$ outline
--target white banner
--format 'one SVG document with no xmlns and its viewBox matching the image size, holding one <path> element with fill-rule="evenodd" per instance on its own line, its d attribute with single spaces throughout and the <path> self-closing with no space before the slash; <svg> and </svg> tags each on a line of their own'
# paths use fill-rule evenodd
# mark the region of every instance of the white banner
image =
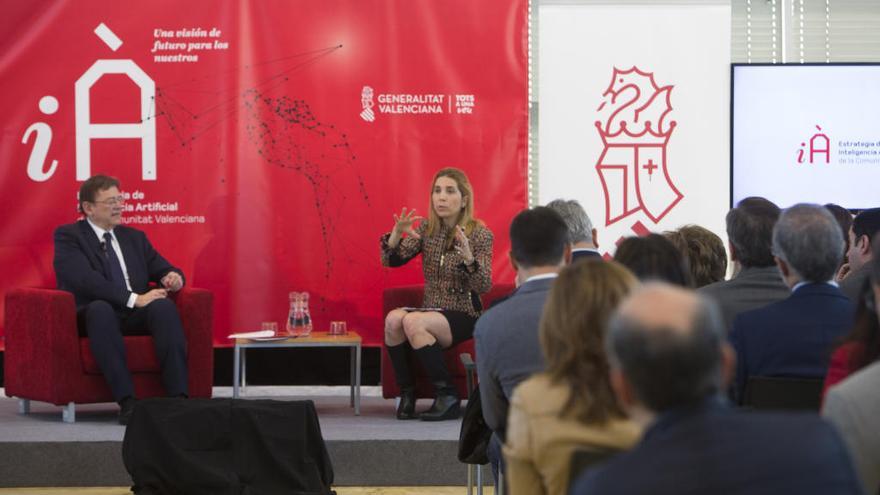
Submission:
<svg viewBox="0 0 880 495">
<path fill-rule="evenodd" d="M 556 198 L 578 199 L 597 227 L 600 251 L 612 254 L 619 238 L 651 231 L 672 230 L 691 222 L 711 229 L 724 239 L 724 217 L 729 207 L 729 89 L 731 16 L 729 2 L 679 2 L 643 4 L 590 3 L 575 5 L 544 5 L 539 8 L 539 201 L 542 205 Z"/>
</svg>

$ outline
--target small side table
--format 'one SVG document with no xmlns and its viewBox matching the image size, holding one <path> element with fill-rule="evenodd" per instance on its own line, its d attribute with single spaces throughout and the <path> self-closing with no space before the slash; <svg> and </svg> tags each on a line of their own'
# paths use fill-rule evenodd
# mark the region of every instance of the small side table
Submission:
<svg viewBox="0 0 880 495">
<path fill-rule="evenodd" d="M 246 377 L 246 357 L 245 350 L 251 348 L 271 348 L 324 347 L 350 347 L 350 382 L 351 386 L 350 399 L 350 404 L 354 409 L 356 415 L 360 415 L 361 352 L 362 342 L 360 335 L 350 330 L 344 335 L 330 335 L 326 332 L 313 332 L 307 337 L 294 337 L 283 339 L 262 340 L 256 339 L 236 339 L 234 347 L 233 382 L 233 398 L 239 398 L 240 388 L 244 386 Z"/>
</svg>

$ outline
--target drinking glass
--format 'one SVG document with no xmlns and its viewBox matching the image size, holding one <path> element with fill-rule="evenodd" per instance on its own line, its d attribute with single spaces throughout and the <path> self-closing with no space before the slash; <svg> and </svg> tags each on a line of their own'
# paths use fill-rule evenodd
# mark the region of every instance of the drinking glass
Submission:
<svg viewBox="0 0 880 495">
<path fill-rule="evenodd" d="M 344 335 L 347 333 L 346 322 L 344 321 L 332 321 L 330 325 L 330 329 L 329 334 L 332 335 Z"/>
<path fill-rule="evenodd" d="M 278 323 L 273 321 L 274 322 L 262 322 L 261 326 L 261 330 L 264 331 L 271 331 L 273 332 L 273 336 L 277 336 L 278 334 Z"/>
</svg>

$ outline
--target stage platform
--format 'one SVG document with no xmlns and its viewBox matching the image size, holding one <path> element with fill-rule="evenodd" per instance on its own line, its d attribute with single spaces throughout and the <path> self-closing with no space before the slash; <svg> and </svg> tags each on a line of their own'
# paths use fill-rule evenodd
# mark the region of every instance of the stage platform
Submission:
<svg viewBox="0 0 880 495">
<path fill-rule="evenodd" d="M 467 468 L 456 457 L 460 420 L 431 423 L 419 421 L 399 421 L 394 418 L 395 401 L 382 399 L 379 387 L 361 387 L 361 416 L 355 416 L 349 405 L 349 387 L 279 387 L 249 386 L 243 398 L 263 398 L 285 400 L 314 400 L 323 433 L 333 464 L 337 486 L 464 486 L 467 481 Z M 18 400 L 6 397 L 0 388 L 0 487 L 83 486 L 124 486 L 132 483 L 122 463 L 121 453 L 124 428 L 116 423 L 118 407 L 114 404 L 77 405 L 75 424 L 62 423 L 60 407 L 32 401 L 30 415 L 18 414 Z M 232 397 L 232 387 L 214 387 L 215 398 Z M 491 483 L 491 473 L 486 465 L 483 469 L 485 483 Z M 419 400 L 418 409 L 427 409 L 430 400 Z"/>
</svg>

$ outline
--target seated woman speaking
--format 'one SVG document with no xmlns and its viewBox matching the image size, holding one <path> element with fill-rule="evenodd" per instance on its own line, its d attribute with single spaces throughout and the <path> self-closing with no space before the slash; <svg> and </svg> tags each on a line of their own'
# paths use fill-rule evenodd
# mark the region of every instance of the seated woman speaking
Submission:
<svg viewBox="0 0 880 495">
<path fill-rule="evenodd" d="M 472 338 L 475 322 L 482 309 L 479 296 L 491 289 L 491 274 L 493 234 L 483 223 L 473 217 L 474 196 L 470 181 L 460 169 L 444 168 L 437 172 L 432 182 L 429 217 L 426 223 L 411 210 L 402 209 L 400 216 L 394 215 L 394 229 L 381 237 L 382 265 L 393 267 L 401 266 L 421 253 L 425 280 L 423 308 L 398 308 L 389 312 L 385 321 L 385 344 L 402 394 L 396 414 L 398 419 L 419 419 L 433 421 L 458 418 L 460 414 L 460 400 L 445 363 L 442 350 Z M 419 415 L 415 413 L 414 379 L 409 364 L 409 355 L 413 350 L 419 358 L 435 388 L 435 399 L 430 409 Z"/>
</svg>

